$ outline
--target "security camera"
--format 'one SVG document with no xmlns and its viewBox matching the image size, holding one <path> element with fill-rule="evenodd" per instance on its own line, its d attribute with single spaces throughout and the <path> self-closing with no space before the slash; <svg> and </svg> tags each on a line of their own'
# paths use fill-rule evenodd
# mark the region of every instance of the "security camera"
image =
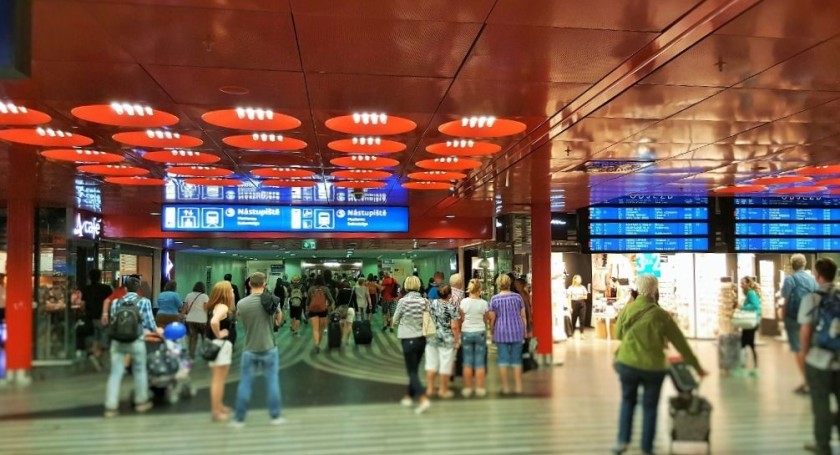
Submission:
<svg viewBox="0 0 840 455">
<path fill-rule="evenodd" d="M 362 200 L 364 196 L 364 190 L 362 189 L 357 189 L 353 190 L 352 194 L 355 200 Z"/>
</svg>

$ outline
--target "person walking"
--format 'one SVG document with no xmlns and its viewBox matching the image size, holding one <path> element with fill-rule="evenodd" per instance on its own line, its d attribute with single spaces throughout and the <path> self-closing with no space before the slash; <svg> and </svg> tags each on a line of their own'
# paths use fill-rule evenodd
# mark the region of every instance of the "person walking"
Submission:
<svg viewBox="0 0 840 455">
<path fill-rule="evenodd" d="M 407 373 L 409 381 L 407 394 L 401 401 L 402 406 L 410 407 L 415 401 L 419 404 L 414 412 L 421 414 L 427 411 L 431 407 L 431 403 L 425 392 L 425 389 L 419 377 L 419 369 L 426 345 L 426 339 L 423 334 L 423 313 L 428 310 L 429 302 L 420 294 L 421 280 L 415 276 L 411 276 L 405 279 L 403 288 L 408 293 L 398 301 L 394 314 L 392 324 L 398 326 L 397 336 L 401 341 Z"/>
<path fill-rule="evenodd" d="M 110 324 L 109 333 L 112 339 L 110 350 L 110 375 L 107 383 L 104 416 L 110 418 L 118 415 L 120 386 L 125 370 L 126 357 L 130 355 L 133 362 L 134 394 L 136 412 L 142 413 L 151 409 L 153 405 L 149 398 L 149 388 L 146 361 L 147 352 L 144 338 L 146 333 L 162 334 L 163 330 L 156 325 L 150 300 L 137 294 L 140 289 L 141 283 L 139 279 L 132 277 L 126 280 L 126 295 L 110 303 L 110 317 L 102 316 L 106 326 Z"/>
<path fill-rule="evenodd" d="M 282 324 L 283 314 L 281 306 L 272 314 L 268 314 L 261 302 L 262 295 L 265 291 L 266 276 L 258 271 L 250 276 L 251 294 L 238 303 L 237 314 L 245 333 L 245 343 L 241 360 L 241 378 L 238 386 L 234 419 L 230 425 L 235 428 L 244 427 L 252 392 L 253 380 L 260 368 L 266 380 L 267 401 L 270 423 L 274 425 L 282 425 L 287 421 L 282 417 L 281 400 L 281 390 L 279 380 L 279 356 L 274 337 L 274 326 Z"/>
<path fill-rule="evenodd" d="M 744 311 L 755 313 L 755 319 L 756 323 L 754 327 L 742 329 L 741 338 L 741 350 L 748 348 L 751 350 L 753 358 L 753 368 L 746 371 L 752 376 L 758 376 L 758 363 L 757 354 L 755 346 L 755 336 L 761 318 L 760 287 L 755 277 L 744 277 L 741 281 L 741 286 L 745 296 L 744 302 L 740 308 Z M 746 367 L 746 356 L 744 356 L 744 367 Z"/>
<path fill-rule="evenodd" d="M 643 418 L 641 447 L 644 454 L 652 454 L 655 431 L 657 426 L 658 406 L 662 384 L 669 368 L 665 353 L 667 343 L 672 344 L 682 356 L 685 362 L 696 370 L 701 377 L 706 375 L 675 321 L 665 310 L 658 306 L 655 299 L 658 293 L 658 280 L 653 275 L 645 274 L 638 277 L 636 283 L 639 296 L 625 307 L 618 317 L 614 336 L 621 342 L 616 354 L 615 368 L 621 384 L 622 396 L 619 418 L 619 427 L 617 444 L 612 453 L 621 454 L 628 450 L 631 440 L 634 411 L 638 400 L 638 390 L 640 386 L 645 391 L 642 398 Z"/>
<path fill-rule="evenodd" d="M 372 302 L 368 287 L 366 285 L 366 280 L 363 278 L 359 278 L 356 286 L 352 289 L 356 300 L 356 306 L 358 309 L 360 318 L 363 320 L 369 320 L 370 318 Z"/>
<path fill-rule="evenodd" d="M 436 328 L 435 334 L 427 338 L 425 353 L 427 380 L 427 386 L 426 395 L 430 397 L 434 395 L 434 387 L 436 376 L 440 374 L 440 382 L 438 392 L 439 397 L 445 399 L 453 398 L 454 394 L 449 388 L 449 382 L 454 370 L 455 354 L 461 343 L 460 328 L 460 317 L 457 306 L 451 300 L 452 293 L 450 286 L 441 286 L 438 290 L 438 298 L 430 304 L 429 311 Z"/>
<path fill-rule="evenodd" d="M 300 335 L 299 331 L 303 313 L 303 308 L 305 307 L 306 293 L 304 286 L 299 275 L 292 278 L 289 295 L 289 315 L 292 320 L 291 327 L 292 336 L 299 337 Z"/>
<path fill-rule="evenodd" d="M 320 346 L 323 332 L 326 327 L 328 315 L 330 310 L 335 304 L 333 292 L 326 286 L 324 275 L 318 275 L 314 281 L 314 285 L 310 287 L 307 300 L 309 321 L 311 322 L 312 327 L 314 350 L 312 351 L 316 354 L 320 352 Z"/>
<path fill-rule="evenodd" d="M 182 318 L 181 310 L 184 302 L 177 292 L 177 281 L 171 280 L 165 284 L 163 292 L 160 293 L 157 299 L 157 304 L 158 310 L 156 316 L 156 321 L 159 327 L 163 327 L 173 322 L 180 322 Z"/>
<path fill-rule="evenodd" d="M 206 329 L 206 325 L 208 321 L 205 306 L 209 300 L 204 282 L 199 281 L 194 284 L 192 291 L 185 297 L 182 312 L 185 316 L 185 320 L 188 331 L 188 350 L 190 359 L 195 359 L 195 353 L 199 336 L 203 341 Z"/>
<path fill-rule="evenodd" d="M 227 421 L 231 410 L 223 404 L 225 384 L 232 361 L 233 346 L 237 335 L 234 318 L 236 304 L 234 300 L 234 293 L 231 283 L 225 280 L 215 284 L 205 307 L 207 321 L 205 337 L 220 348 L 218 355 L 214 360 L 208 362 L 212 372 L 210 389 L 211 407 L 211 420 L 215 422 Z"/>
<path fill-rule="evenodd" d="M 112 294 L 113 290 L 110 286 L 101 282 L 102 278 L 102 271 L 98 269 L 92 269 L 88 275 L 90 283 L 81 290 L 81 297 L 83 302 L 84 314 L 84 321 L 85 325 L 93 328 L 93 339 L 89 354 L 89 358 L 94 367 L 98 372 L 102 367 L 102 357 L 109 344 L 109 340 L 105 328 L 102 324 L 102 317 L 105 300 Z"/>
<path fill-rule="evenodd" d="M 531 297 L 527 281 L 523 278 L 516 278 L 513 283 L 514 291 L 521 296 L 525 305 L 526 323 L 526 338 L 531 338 L 533 335 L 533 315 Z"/>
<path fill-rule="evenodd" d="M 805 450 L 821 455 L 832 455 L 831 445 L 832 430 L 836 425 L 840 432 L 840 420 L 831 411 L 831 395 L 835 397 L 836 403 L 840 407 L 840 351 L 821 344 L 817 336 L 821 332 L 831 337 L 835 342 L 840 336 L 836 330 L 837 312 L 840 308 L 840 288 L 833 284 L 837 274 L 837 265 L 831 258 L 821 258 L 815 262 L 816 280 L 819 290 L 803 297 L 799 308 L 800 346 L 798 357 L 800 368 L 805 371 L 810 395 L 814 420 L 813 428 L 815 443 L 805 445 Z M 826 319 L 830 317 L 828 312 L 834 312 L 833 324 L 826 323 Z"/>
<path fill-rule="evenodd" d="M 574 275 L 571 286 L 567 290 L 567 296 L 571 310 L 572 308 L 571 319 L 572 333 L 569 334 L 570 337 L 574 337 L 574 332 L 579 320 L 580 326 L 580 337 L 583 338 L 584 334 L 585 319 L 587 298 L 589 293 L 588 289 L 582 285 L 582 279 L 580 275 Z"/>
<path fill-rule="evenodd" d="M 231 286 L 233 290 L 234 296 L 234 304 L 235 304 L 241 299 L 241 295 L 239 289 L 237 285 L 232 283 L 232 274 L 227 273 L 229 274 L 225 274 L 223 280 L 228 282 L 231 283 Z"/>
<path fill-rule="evenodd" d="M 799 310 L 803 297 L 817 290 L 818 284 L 812 275 L 805 270 L 807 263 L 806 257 L 802 254 L 793 254 L 790 259 L 790 264 L 793 272 L 784 279 L 781 294 L 785 301 L 783 307 L 784 325 L 790 349 L 798 359 L 798 354 L 800 350 L 800 325 L 798 321 Z M 804 367 L 797 359 L 797 366 L 800 370 L 803 380 L 801 385 L 794 389 L 794 393 L 805 396 L 809 395 L 808 385 L 804 379 L 805 375 Z"/>
<path fill-rule="evenodd" d="M 463 396 L 467 398 L 473 395 L 480 398 L 486 396 L 485 380 L 486 370 L 486 329 L 488 320 L 489 304 L 481 298 L 482 285 L 479 279 L 471 279 L 467 291 L 469 295 L 461 301 L 460 306 L 462 347 L 463 351 L 463 366 L 464 388 L 462 392 Z"/>
<path fill-rule="evenodd" d="M 382 292 L 382 305 L 383 327 L 383 332 L 390 329 L 393 333 L 393 329 L 391 326 L 391 318 L 395 311 L 398 294 L 398 283 L 391 277 L 390 272 L 385 272 L 381 285 Z"/>
<path fill-rule="evenodd" d="M 496 280 L 496 285 L 500 292 L 492 297 L 489 306 L 489 323 L 491 330 L 493 342 L 498 346 L 498 364 L 502 386 L 501 394 L 505 395 L 510 393 L 509 380 L 510 369 L 514 377 L 514 394 L 521 394 L 523 390 L 522 385 L 522 352 L 524 343 L 526 326 L 525 305 L 523 299 L 517 294 L 511 291 L 511 277 L 505 274 L 500 274 Z"/>
</svg>

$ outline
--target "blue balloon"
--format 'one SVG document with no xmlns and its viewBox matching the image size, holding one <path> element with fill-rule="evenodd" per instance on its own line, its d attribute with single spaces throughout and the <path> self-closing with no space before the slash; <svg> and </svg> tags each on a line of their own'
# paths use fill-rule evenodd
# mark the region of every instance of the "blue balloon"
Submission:
<svg viewBox="0 0 840 455">
<path fill-rule="evenodd" d="M 183 337 L 187 334 L 187 328 L 183 323 L 179 322 L 172 322 L 165 326 L 164 331 L 164 337 L 169 340 L 177 340 Z"/>
</svg>

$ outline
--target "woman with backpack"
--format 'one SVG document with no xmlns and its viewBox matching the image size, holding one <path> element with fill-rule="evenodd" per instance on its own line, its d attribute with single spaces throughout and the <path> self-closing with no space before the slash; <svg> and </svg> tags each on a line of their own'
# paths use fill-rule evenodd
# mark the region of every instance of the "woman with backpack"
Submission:
<svg viewBox="0 0 840 455">
<path fill-rule="evenodd" d="M 197 343 L 199 336 L 203 339 L 206 328 L 207 320 L 207 314 L 205 311 L 205 306 L 209 300 L 204 282 L 199 281 L 195 283 L 191 293 L 187 294 L 182 309 L 187 327 L 189 340 L 189 357 L 194 360 Z"/>
<path fill-rule="evenodd" d="M 308 298 L 308 317 L 311 322 L 313 332 L 314 354 L 320 353 L 320 346 L 323 330 L 326 326 L 330 308 L 335 304 L 335 300 L 331 291 L 327 286 L 323 275 L 319 275 L 315 278 L 314 285 L 309 289 Z"/>
<path fill-rule="evenodd" d="M 292 320 L 291 331 L 293 336 L 300 336 L 299 331 L 305 303 L 305 290 L 301 280 L 300 276 L 295 276 L 292 280 L 291 288 L 289 294 L 289 307 L 290 317 Z"/>
<path fill-rule="evenodd" d="M 231 409 L 223 405 L 224 387 L 232 360 L 233 345 L 236 339 L 236 330 L 234 317 L 234 291 L 229 281 L 220 281 L 214 285 L 205 308 L 208 321 L 205 334 L 206 338 L 220 347 L 218 354 L 214 360 L 207 362 L 212 371 L 212 376 L 210 388 L 211 408 L 211 419 L 215 422 L 223 422 L 229 419 Z"/>
</svg>

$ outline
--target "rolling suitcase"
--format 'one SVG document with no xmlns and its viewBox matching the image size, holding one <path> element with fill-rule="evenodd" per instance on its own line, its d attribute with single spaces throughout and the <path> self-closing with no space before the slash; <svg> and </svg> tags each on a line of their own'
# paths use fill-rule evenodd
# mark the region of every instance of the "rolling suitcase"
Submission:
<svg viewBox="0 0 840 455">
<path fill-rule="evenodd" d="M 367 345 L 371 344 L 373 336 L 371 325 L 370 321 L 366 320 L 362 320 L 360 321 L 354 321 L 352 327 L 353 334 L 354 338 L 354 343 L 357 345 Z"/>
<path fill-rule="evenodd" d="M 669 399 L 669 413 L 671 420 L 671 453 L 673 453 L 673 444 L 680 442 L 705 442 L 707 446 L 707 453 L 711 453 L 710 445 L 711 415 L 712 407 L 708 400 L 696 394 L 700 383 L 687 364 L 680 359 L 670 359 L 669 374 L 679 394 Z"/>
<path fill-rule="evenodd" d="M 342 340 L 341 319 L 341 315 L 337 312 L 333 312 L 330 316 L 329 320 L 327 333 L 328 341 L 328 345 L 329 349 L 337 349 L 341 347 Z"/>
<path fill-rule="evenodd" d="M 723 334 L 718 337 L 718 352 L 719 368 L 726 372 L 739 368 L 741 363 L 741 354 L 740 335 L 736 333 L 731 334 Z"/>
</svg>

